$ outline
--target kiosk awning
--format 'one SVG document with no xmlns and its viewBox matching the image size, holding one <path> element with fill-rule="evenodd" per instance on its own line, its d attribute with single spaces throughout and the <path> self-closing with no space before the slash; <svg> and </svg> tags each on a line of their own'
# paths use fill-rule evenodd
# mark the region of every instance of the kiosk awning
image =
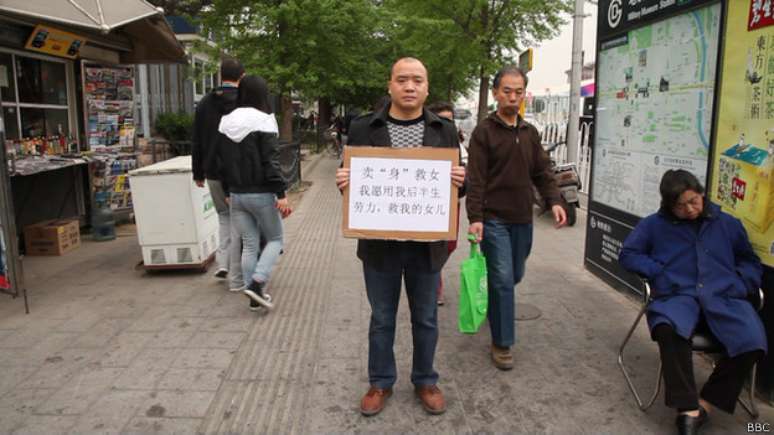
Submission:
<svg viewBox="0 0 774 435">
<path fill-rule="evenodd" d="M 183 63 L 187 61 L 185 51 L 165 19 L 162 10 L 142 0 L 4 0 L 0 4 L 0 14 L 13 17 L 32 25 L 43 22 L 70 32 L 82 34 L 89 38 L 89 44 L 100 45 L 100 40 L 116 38 L 119 44 L 111 44 L 111 48 L 118 48 L 121 63 Z M 91 38 L 99 34 L 103 38 Z"/>
</svg>

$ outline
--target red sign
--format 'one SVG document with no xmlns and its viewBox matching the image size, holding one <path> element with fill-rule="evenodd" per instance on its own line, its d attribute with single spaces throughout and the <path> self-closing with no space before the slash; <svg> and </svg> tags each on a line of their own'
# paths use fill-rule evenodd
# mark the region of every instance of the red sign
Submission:
<svg viewBox="0 0 774 435">
<path fill-rule="evenodd" d="M 749 17 L 748 22 L 748 31 L 757 29 L 772 25 L 774 25 L 774 0 L 751 0 Z"/>
<path fill-rule="evenodd" d="M 732 181 L 732 195 L 740 200 L 744 201 L 746 190 L 746 182 L 738 178 L 734 178 Z"/>
</svg>

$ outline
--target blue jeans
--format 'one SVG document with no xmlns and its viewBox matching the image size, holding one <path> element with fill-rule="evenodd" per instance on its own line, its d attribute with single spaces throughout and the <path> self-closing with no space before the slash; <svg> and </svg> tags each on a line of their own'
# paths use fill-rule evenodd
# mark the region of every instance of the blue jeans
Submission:
<svg viewBox="0 0 774 435">
<path fill-rule="evenodd" d="M 488 318 L 490 325 L 493 344 L 502 347 L 511 347 L 515 342 L 515 320 L 514 316 L 515 294 L 515 285 L 519 283 L 524 276 L 526 260 L 530 253 L 533 239 L 533 224 L 508 224 L 495 219 L 491 219 L 484 222 L 484 232 L 481 248 L 486 258 L 487 266 L 489 293 Z"/>
<path fill-rule="evenodd" d="M 231 197 L 231 220 L 234 227 L 241 237 L 243 248 L 241 261 L 244 281 L 247 286 L 253 281 L 265 283 L 270 279 L 271 272 L 279 257 L 283 246 L 283 231 L 280 213 L 276 208 L 276 196 L 271 193 L 233 193 Z M 265 239 L 266 244 L 262 251 L 260 247 L 261 236 Z"/>
<path fill-rule="evenodd" d="M 438 338 L 437 313 L 437 296 L 436 291 L 440 278 L 440 273 L 427 272 L 405 267 L 401 270 L 389 271 L 381 271 L 364 264 L 364 273 L 367 295 L 372 310 L 369 331 L 369 356 L 368 367 L 369 381 L 372 386 L 384 389 L 391 388 L 397 379 L 396 363 L 393 348 L 397 314 L 401 290 L 401 281 L 405 279 L 405 284 L 411 316 L 413 343 L 413 358 L 411 381 L 414 385 L 433 385 L 437 383 L 439 375 L 433 368 L 435 351 Z"/>
<path fill-rule="evenodd" d="M 231 220 L 230 207 L 225 200 L 225 194 L 220 181 L 208 179 L 207 182 L 218 216 L 219 228 L 219 245 L 216 252 L 216 261 L 218 268 L 227 270 L 230 283 L 230 288 L 240 288 L 245 286 L 242 276 L 241 261 L 242 244 L 238 233 L 232 224 Z"/>
</svg>

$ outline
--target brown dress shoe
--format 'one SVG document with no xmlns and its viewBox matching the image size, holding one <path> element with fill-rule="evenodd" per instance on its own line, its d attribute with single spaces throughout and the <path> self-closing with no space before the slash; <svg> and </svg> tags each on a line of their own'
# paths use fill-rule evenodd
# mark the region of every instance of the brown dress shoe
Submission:
<svg viewBox="0 0 774 435">
<path fill-rule="evenodd" d="M 494 364 L 498 369 L 503 370 L 509 370 L 513 369 L 514 365 L 513 356 L 509 347 L 500 347 L 493 344 L 491 354 Z"/>
<path fill-rule="evenodd" d="M 425 411 L 432 415 L 438 415 L 443 414 L 446 410 L 446 404 L 442 393 L 436 385 L 422 385 L 415 388 L 415 392 L 419 398 Z"/>
<path fill-rule="evenodd" d="M 381 412 L 384 408 L 386 401 L 392 394 L 392 389 L 380 389 L 372 386 L 362 398 L 360 407 L 361 413 L 365 416 L 372 416 Z"/>
</svg>

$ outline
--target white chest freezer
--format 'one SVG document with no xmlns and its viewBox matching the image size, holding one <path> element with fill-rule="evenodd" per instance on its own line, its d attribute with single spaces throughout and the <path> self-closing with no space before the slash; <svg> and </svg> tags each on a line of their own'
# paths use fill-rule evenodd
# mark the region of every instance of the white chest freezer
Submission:
<svg viewBox="0 0 774 435">
<path fill-rule="evenodd" d="M 213 259 L 218 245 L 218 216 L 208 187 L 200 188 L 192 181 L 191 156 L 181 156 L 138 169 L 130 172 L 130 183 L 139 241 L 142 251 L 144 266 L 149 269 L 186 268 L 206 268 Z"/>
</svg>

